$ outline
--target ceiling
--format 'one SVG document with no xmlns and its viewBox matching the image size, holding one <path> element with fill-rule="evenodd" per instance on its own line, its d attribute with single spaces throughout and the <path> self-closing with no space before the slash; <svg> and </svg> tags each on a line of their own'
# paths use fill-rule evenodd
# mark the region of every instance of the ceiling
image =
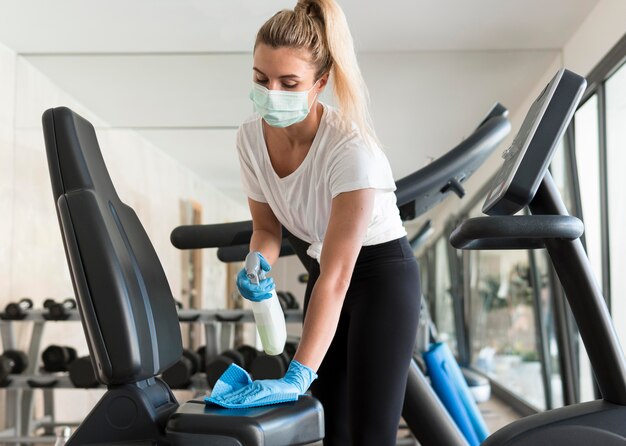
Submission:
<svg viewBox="0 0 626 446">
<path fill-rule="evenodd" d="M 293 7 L 295 0 L 54 0 L 0 0 L 0 41 L 20 53 L 40 53 L 217 52 L 250 52 L 255 32 L 264 21 L 279 9 Z M 388 0 L 384 1 L 338 0 L 346 14 L 359 51 L 526 49 L 560 48 L 599 0 Z"/>
<path fill-rule="evenodd" d="M 97 116 L 114 127 L 132 129 L 236 199 L 245 200 L 239 184 L 237 159 L 232 148 L 237 125 L 252 111 L 247 95 L 250 85 L 251 45 L 259 25 L 280 8 L 293 6 L 296 0 L 104 0 L 0 0 L 0 42 L 18 53 Z M 384 2 L 340 1 L 347 17 L 360 55 L 363 71 L 372 93 L 373 115 L 382 140 L 391 147 L 387 152 L 397 178 L 406 175 L 458 142 L 496 99 L 515 108 L 599 0 L 388 0 Z M 452 87 L 431 94 L 427 87 L 434 82 Z M 417 109 L 412 116 L 399 116 L 395 110 Z M 445 114 L 445 122 L 433 123 L 433 116 Z M 391 86 L 389 70 L 397 72 Z M 425 123 L 416 130 L 414 121 Z M 419 163 L 415 163 L 416 149 L 419 153 Z"/>
</svg>

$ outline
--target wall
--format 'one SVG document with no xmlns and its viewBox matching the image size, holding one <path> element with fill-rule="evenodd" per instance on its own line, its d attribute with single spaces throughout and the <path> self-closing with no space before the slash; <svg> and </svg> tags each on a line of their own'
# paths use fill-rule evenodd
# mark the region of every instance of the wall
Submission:
<svg viewBox="0 0 626 446">
<path fill-rule="evenodd" d="M 180 200 L 195 200 L 203 206 L 203 222 L 212 223 L 241 220 L 249 217 L 247 209 L 223 194 L 209 182 L 178 163 L 133 131 L 112 128 L 60 89 L 25 60 L 0 45 L 0 216 L 0 232 L 3 236 L 0 245 L 0 308 L 24 296 L 30 296 L 39 308 L 46 297 L 60 299 L 74 295 L 65 258 L 51 192 L 41 126 L 41 115 L 45 109 L 60 105 L 68 106 L 94 123 L 104 158 L 122 201 L 134 208 L 148 233 L 161 260 L 174 296 L 179 297 L 181 286 L 181 253 L 169 243 L 169 234 L 180 222 Z M 203 260 L 203 308 L 224 308 L 227 281 L 225 265 L 220 263 L 212 250 L 206 250 Z M 57 391 L 58 416 L 62 419 L 80 419 L 99 397 L 101 391 L 69 391 Z M 80 356 L 88 353 L 81 326 L 78 322 L 46 324 L 42 348 L 52 343 L 77 347 Z M 27 349 L 30 335 L 30 324 L 15 324 L 19 348 Z"/>
</svg>

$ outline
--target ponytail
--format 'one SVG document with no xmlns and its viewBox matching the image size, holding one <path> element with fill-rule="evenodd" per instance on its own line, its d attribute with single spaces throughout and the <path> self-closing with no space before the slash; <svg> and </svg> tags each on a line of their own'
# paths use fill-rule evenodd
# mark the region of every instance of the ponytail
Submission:
<svg viewBox="0 0 626 446">
<path fill-rule="evenodd" d="M 260 43 L 266 44 L 275 48 L 284 47 L 310 50 L 312 63 L 316 68 L 316 80 L 328 72 L 331 76 L 334 92 L 343 125 L 346 130 L 350 130 L 353 122 L 368 143 L 379 144 L 373 127 L 368 109 L 369 98 L 368 91 L 358 65 L 352 37 L 343 11 L 335 0 L 299 0 L 294 10 L 283 10 L 277 13 L 262 26 L 257 35 L 255 47 Z"/>
</svg>

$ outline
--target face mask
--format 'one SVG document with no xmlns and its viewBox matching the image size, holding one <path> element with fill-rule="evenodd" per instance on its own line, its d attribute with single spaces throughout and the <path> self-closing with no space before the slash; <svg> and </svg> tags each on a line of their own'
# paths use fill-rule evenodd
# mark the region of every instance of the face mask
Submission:
<svg viewBox="0 0 626 446">
<path fill-rule="evenodd" d="M 270 90 L 254 82 L 250 97 L 253 102 L 255 111 L 271 126 L 276 127 L 283 128 L 299 122 L 305 119 L 309 112 L 308 95 L 318 82 L 316 81 L 310 89 L 306 91 L 297 91 L 297 92 L 277 90 Z"/>
</svg>

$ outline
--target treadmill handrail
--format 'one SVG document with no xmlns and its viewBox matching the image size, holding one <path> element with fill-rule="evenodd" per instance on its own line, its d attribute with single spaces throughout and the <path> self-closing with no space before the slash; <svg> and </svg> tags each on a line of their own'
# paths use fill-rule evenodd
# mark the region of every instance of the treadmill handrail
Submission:
<svg viewBox="0 0 626 446">
<path fill-rule="evenodd" d="M 539 249 L 545 247 L 544 240 L 553 239 L 576 240 L 584 233 L 584 226 L 581 220 L 575 217 L 566 215 L 523 215 L 521 216 L 496 216 L 471 218 L 461 223 L 452 233 L 449 240 L 453 248 L 468 250 L 503 249 Z"/>
<path fill-rule="evenodd" d="M 436 193 L 451 180 L 455 178 L 458 172 L 466 162 L 488 147 L 495 147 L 509 133 L 511 126 L 510 121 L 504 117 L 494 117 L 478 128 L 468 137 L 447 153 L 415 172 L 396 181 L 397 206 L 401 206 L 410 202 L 430 191 Z M 459 153 L 464 153 L 463 157 L 459 157 Z"/>
</svg>

